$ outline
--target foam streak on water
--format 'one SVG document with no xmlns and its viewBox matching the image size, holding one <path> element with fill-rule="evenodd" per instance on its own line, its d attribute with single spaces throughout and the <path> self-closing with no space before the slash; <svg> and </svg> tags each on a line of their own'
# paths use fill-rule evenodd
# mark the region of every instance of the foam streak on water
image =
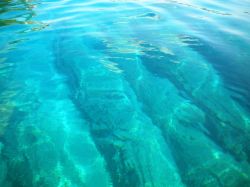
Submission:
<svg viewBox="0 0 250 187">
<path fill-rule="evenodd" d="M 250 45 L 250 3 L 246 0 L 239 1 L 233 0 L 226 1 L 162 0 L 158 1 L 146 0 L 103 0 L 99 1 L 67 0 L 60 1 L 44 0 L 33 1 L 13 0 L 0 1 L 0 183 L 1 187 L 134 187 L 246 187 L 250 186 Z"/>
</svg>

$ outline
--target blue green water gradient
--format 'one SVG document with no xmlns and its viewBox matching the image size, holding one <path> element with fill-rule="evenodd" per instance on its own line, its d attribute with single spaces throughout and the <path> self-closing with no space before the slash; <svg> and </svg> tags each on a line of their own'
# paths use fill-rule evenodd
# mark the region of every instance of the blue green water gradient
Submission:
<svg viewBox="0 0 250 187">
<path fill-rule="evenodd" d="M 158 0 L 53 0 L 0 0 L 0 187 L 250 187 L 250 2 L 246 0 L 213 0 Z"/>
</svg>

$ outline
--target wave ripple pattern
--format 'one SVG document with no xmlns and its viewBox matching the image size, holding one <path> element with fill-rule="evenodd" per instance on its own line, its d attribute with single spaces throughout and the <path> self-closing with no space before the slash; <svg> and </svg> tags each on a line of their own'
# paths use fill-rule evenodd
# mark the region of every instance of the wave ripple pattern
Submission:
<svg viewBox="0 0 250 187">
<path fill-rule="evenodd" d="M 239 1 L 203 0 L 199 1 L 191 0 L 71 0 L 1 0 L 0 6 L 0 187 L 250 187 L 250 18 L 250 2 L 246 0 Z"/>
</svg>

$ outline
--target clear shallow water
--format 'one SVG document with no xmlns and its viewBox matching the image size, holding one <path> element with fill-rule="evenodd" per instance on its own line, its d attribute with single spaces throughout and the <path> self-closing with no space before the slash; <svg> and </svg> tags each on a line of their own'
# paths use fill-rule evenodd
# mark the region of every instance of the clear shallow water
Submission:
<svg viewBox="0 0 250 187">
<path fill-rule="evenodd" d="M 250 5 L 248 1 L 192 1 L 83 1 L 78 0 L 58 1 L 16 1 L 0 1 L 0 4 L 0 149 L 0 187 L 43 186 L 53 187 L 70 186 L 103 187 L 109 186 L 122 187 L 225 187 L 250 186 L 250 60 L 250 18 Z"/>
</svg>

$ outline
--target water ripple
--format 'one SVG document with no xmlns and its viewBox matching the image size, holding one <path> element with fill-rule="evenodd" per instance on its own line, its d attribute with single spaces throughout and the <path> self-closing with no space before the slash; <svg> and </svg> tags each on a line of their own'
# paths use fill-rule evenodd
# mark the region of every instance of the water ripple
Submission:
<svg viewBox="0 0 250 187">
<path fill-rule="evenodd" d="M 21 186 L 26 187 L 47 186 L 128 187 L 156 187 L 169 186 L 173 187 L 228 186 L 250 186 L 250 150 L 249 146 L 250 136 L 250 32 L 250 8 L 248 0 L 213 0 L 161 0 L 157 1 L 149 0 L 2 0 L 0 4 L 0 182 L 0 186 Z"/>
</svg>

